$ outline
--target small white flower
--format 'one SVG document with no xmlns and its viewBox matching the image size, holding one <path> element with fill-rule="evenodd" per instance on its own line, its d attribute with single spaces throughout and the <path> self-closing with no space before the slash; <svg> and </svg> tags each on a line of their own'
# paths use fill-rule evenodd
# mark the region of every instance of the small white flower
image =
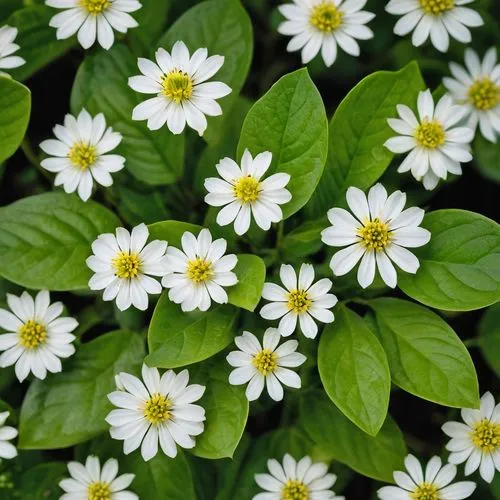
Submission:
<svg viewBox="0 0 500 500">
<path fill-rule="evenodd" d="M 278 347 L 280 335 L 276 328 L 268 328 L 265 332 L 262 345 L 254 334 L 246 331 L 241 335 L 235 338 L 235 343 L 240 350 L 230 352 L 226 359 L 231 366 L 236 367 L 230 374 L 229 381 L 231 385 L 240 385 L 248 383 L 246 390 L 246 396 L 249 401 L 253 401 L 259 398 L 266 384 L 268 395 L 275 401 L 281 401 L 283 397 L 283 389 L 282 385 L 299 389 L 301 385 L 300 375 L 289 369 L 297 367 L 306 362 L 306 356 L 295 351 L 298 345 L 297 340 L 288 340 Z"/>
<path fill-rule="evenodd" d="M 388 123 L 392 129 L 400 135 L 388 139 L 384 145 L 393 153 L 409 153 L 398 168 L 399 173 L 411 171 L 416 180 L 421 181 L 427 190 L 431 190 L 436 187 L 440 179 L 446 179 L 448 172 L 458 175 L 462 173 L 460 162 L 467 162 L 472 160 L 469 144 L 473 138 L 475 132 L 469 127 L 453 127 L 466 115 L 467 111 L 463 106 L 454 105 L 451 96 L 447 95 L 443 96 L 434 108 L 434 103 L 430 89 L 419 93 L 417 104 L 419 120 L 410 108 L 404 105 L 398 105 L 397 110 L 401 119 L 389 119 Z"/>
<path fill-rule="evenodd" d="M 150 130 L 159 130 L 166 122 L 170 131 L 174 134 L 182 133 L 186 124 L 198 132 L 200 136 L 205 132 L 207 125 L 206 116 L 218 116 L 222 114 L 222 110 L 216 99 L 222 98 L 231 92 L 231 88 L 224 83 L 215 81 L 206 82 L 217 73 L 224 63 L 224 57 L 219 55 L 208 56 L 207 48 L 201 48 L 195 51 L 191 57 L 186 46 L 181 40 L 174 44 L 171 55 L 161 47 L 155 52 L 156 63 L 144 58 L 138 58 L 138 66 L 142 75 L 130 77 L 128 83 L 134 91 L 146 94 L 156 94 L 156 96 L 143 102 L 134 108 L 132 120 L 147 120 L 147 125 Z"/>
<path fill-rule="evenodd" d="M 67 465 L 71 478 L 64 479 L 59 482 L 59 486 L 66 493 L 60 497 L 60 500 L 138 500 L 138 495 L 129 491 L 124 491 L 133 481 L 135 474 L 124 474 L 117 477 L 118 471 L 118 461 L 113 458 L 106 461 L 101 469 L 99 458 L 91 455 L 87 457 L 85 466 L 78 462 L 70 461 Z"/>
<path fill-rule="evenodd" d="M 203 311 L 208 310 L 211 304 L 211 300 L 220 304 L 225 304 L 228 300 L 227 294 L 223 287 L 233 286 L 238 282 L 237 276 L 232 272 L 237 263 L 237 257 L 233 254 L 224 255 L 228 244 L 225 239 L 221 238 L 212 242 L 212 237 L 209 229 L 203 229 L 197 237 L 186 231 L 181 238 L 182 251 L 171 246 L 167 249 L 166 264 L 167 272 L 162 280 L 162 285 L 169 289 L 169 299 L 177 304 L 181 304 L 182 311 L 192 311 L 196 309 Z"/>
<path fill-rule="evenodd" d="M 458 473 L 455 465 L 447 464 L 443 466 L 440 457 L 435 456 L 430 459 L 425 469 L 425 474 L 420 463 L 414 456 L 410 454 L 405 459 L 405 464 L 408 474 L 401 471 L 394 471 L 393 476 L 395 481 L 398 486 L 386 486 L 379 489 L 377 493 L 380 500 L 428 500 L 432 499 L 453 500 L 460 500 L 469 498 L 476 488 L 476 484 L 470 481 L 458 482 L 454 484 L 450 484 Z"/>
<path fill-rule="evenodd" d="M 283 218 L 283 214 L 279 205 L 289 202 L 292 197 L 289 191 L 285 187 L 290 179 L 290 175 L 285 173 L 275 173 L 264 180 L 260 180 L 271 165 L 272 153 L 267 151 L 259 154 L 253 159 L 251 153 L 246 149 L 242 157 L 241 169 L 231 158 L 223 158 L 216 166 L 218 172 L 222 179 L 216 178 L 206 178 L 205 187 L 209 193 L 205 198 L 206 203 L 213 206 L 225 206 L 218 214 L 216 221 L 221 227 L 230 224 L 234 221 L 235 232 L 240 236 L 249 230 L 252 215 L 260 228 L 266 231 L 270 229 L 272 223 L 280 222 Z"/>
<path fill-rule="evenodd" d="M 56 373 L 63 371 L 60 359 L 69 357 L 75 352 L 75 348 L 72 344 L 76 337 L 70 333 L 79 325 L 75 319 L 68 317 L 59 317 L 63 311 L 63 305 L 60 301 L 50 304 L 50 296 L 48 291 L 42 290 L 36 296 L 34 300 L 26 291 L 19 297 L 7 293 L 7 303 L 11 311 L 0 309 L 0 328 L 5 329 L 8 333 L 0 335 L 0 351 L 4 351 L 0 357 L 0 367 L 4 368 L 15 364 L 15 373 L 20 382 L 24 381 L 31 371 L 38 379 L 45 379 L 47 372 Z"/>
<path fill-rule="evenodd" d="M 280 272 L 280 278 L 286 289 L 272 283 L 265 283 L 262 294 L 263 299 L 273 301 L 261 309 L 260 313 L 263 318 L 270 320 L 281 318 L 278 329 L 282 336 L 290 336 L 296 328 L 298 320 L 302 333 L 308 338 L 316 338 L 319 329 L 313 319 L 323 323 L 330 323 L 334 321 L 334 314 L 328 310 L 337 303 L 337 296 L 328 293 L 332 286 L 332 282 L 328 279 L 322 279 L 313 284 L 315 275 L 313 266 L 309 264 L 302 264 L 299 273 L 298 280 L 294 268 L 290 265 L 281 265 Z"/>
<path fill-rule="evenodd" d="M 478 124 L 483 137 L 492 142 L 496 142 L 496 135 L 500 134 L 500 64 L 497 64 L 497 52 L 495 48 L 489 48 L 481 64 L 477 53 L 470 49 L 465 50 L 465 61 L 466 69 L 455 63 L 450 63 L 450 70 L 454 78 L 444 77 L 443 83 L 450 93 L 455 103 L 464 106 L 467 111 L 468 125 L 474 132 Z"/>
<path fill-rule="evenodd" d="M 52 7 L 66 10 L 55 15 L 50 21 L 49 26 L 57 28 L 56 36 L 58 40 L 70 38 L 78 31 L 77 39 L 83 48 L 88 49 L 97 41 L 107 51 L 114 43 L 114 29 L 120 33 L 126 33 L 128 29 L 137 27 L 139 23 L 128 13 L 138 11 L 143 6 L 136 0 L 46 0 L 46 5 Z"/>
<path fill-rule="evenodd" d="M 44 140 L 40 145 L 41 149 L 52 157 L 42 160 L 41 166 L 51 172 L 57 173 L 55 180 L 55 186 L 63 185 L 65 192 L 70 193 L 77 191 L 82 201 L 87 201 L 91 195 L 94 180 L 103 186 L 108 187 L 113 184 L 111 173 L 120 171 L 124 166 L 125 158 L 119 155 L 107 154 L 118 146 L 122 140 L 122 136 L 110 127 L 106 129 L 106 123 L 103 113 L 99 114 L 93 119 L 84 108 L 77 118 L 69 114 L 65 116 L 64 126 L 56 125 L 53 130 L 57 139 Z"/>
<path fill-rule="evenodd" d="M 331 490 L 337 478 L 336 474 L 328 473 L 328 466 L 323 463 L 313 463 L 309 456 L 305 456 L 297 462 L 291 455 L 285 454 L 282 465 L 275 459 L 269 459 L 267 463 L 269 473 L 255 475 L 256 483 L 267 492 L 254 495 L 252 500 L 280 500 L 284 499 L 315 500 L 344 500 L 344 497 L 337 496 Z"/>
<path fill-rule="evenodd" d="M 0 412 L 0 463 L 2 459 L 11 459 L 17 456 L 17 451 L 14 445 L 8 442 L 9 440 L 13 439 L 18 435 L 18 431 L 14 428 L 9 426 L 4 425 L 9 415 L 8 411 L 4 412 Z"/>
<path fill-rule="evenodd" d="M 12 55 L 20 48 L 14 41 L 18 33 L 18 29 L 7 25 L 0 27 L 0 76 L 4 76 L 8 74 L 1 71 L 3 69 L 12 69 L 23 65 L 27 62 L 21 57 Z"/>
<path fill-rule="evenodd" d="M 294 3 L 285 4 L 278 7 L 281 13 L 287 20 L 281 23 L 278 29 L 279 33 L 293 37 L 287 47 L 287 52 L 301 51 L 303 65 L 309 63 L 320 51 L 326 66 L 330 66 L 335 62 L 337 55 L 337 45 L 348 54 L 356 57 L 360 55 L 360 49 L 356 39 L 365 40 L 373 38 L 373 31 L 364 25 L 376 17 L 373 13 L 361 10 L 368 0 L 293 0 Z"/>
<path fill-rule="evenodd" d="M 483 20 L 477 12 L 462 6 L 473 2 L 475 0 L 391 0 L 386 6 L 386 11 L 394 15 L 402 15 L 394 27 L 394 33 L 400 36 L 405 36 L 413 30 L 412 41 L 413 45 L 417 47 L 422 45 L 430 35 L 431 41 L 435 48 L 442 52 L 448 51 L 450 36 L 462 43 L 469 43 L 471 39 L 471 34 L 468 27 L 477 27 L 483 25 Z"/>
<path fill-rule="evenodd" d="M 189 374 L 186 369 L 176 375 L 171 369 L 160 376 L 158 370 L 142 365 L 142 381 L 134 376 L 123 372 L 119 374 L 120 384 L 126 390 L 118 390 L 108 395 L 108 399 L 119 408 L 110 412 L 105 420 L 111 425 L 110 433 L 112 438 L 124 441 L 124 453 L 128 454 L 141 446 L 142 457 L 147 461 L 156 456 L 159 444 L 163 452 L 168 456 L 174 458 L 177 454 L 177 445 L 188 450 L 196 445 L 193 436 L 199 436 L 204 430 L 205 410 L 200 406 L 192 403 L 201 398 L 205 390 L 205 386 L 194 384 L 188 386 Z"/>
<path fill-rule="evenodd" d="M 446 422 L 441 429 L 452 438 L 446 445 L 446 449 L 450 451 L 449 462 L 459 464 L 466 461 L 465 470 L 465 475 L 470 475 L 478 469 L 482 478 L 489 483 L 494 479 L 495 469 L 500 472 L 500 403 L 495 406 L 495 400 L 490 392 L 486 392 L 481 399 L 480 409 L 461 409 L 461 416 L 465 423 L 455 422 Z"/>
<path fill-rule="evenodd" d="M 327 214 L 332 226 L 322 231 L 322 241 L 331 246 L 348 246 L 333 255 L 330 265 L 334 274 L 338 276 L 345 275 L 361 260 L 357 275 L 358 282 L 364 289 L 374 281 L 376 267 L 387 286 L 394 288 L 397 283 L 397 274 L 392 262 L 404 271 L 415 275 L 420 265 L 415 255 L 403 247 L 415 248 L 425 245 L 430 239 L 430 232 L 419 226 L 424 216 L 424 210 L 414 206 L 403 211 L 406 201 L 406 194 L 397 190 L 389 196 L 383 186 L 379 182 L 369 190 L 368 199 L 359 188 L 351 187 L 346 192 L 347 203 L 355 217 L 344 208 L 332 208 Z"/>
</svg>

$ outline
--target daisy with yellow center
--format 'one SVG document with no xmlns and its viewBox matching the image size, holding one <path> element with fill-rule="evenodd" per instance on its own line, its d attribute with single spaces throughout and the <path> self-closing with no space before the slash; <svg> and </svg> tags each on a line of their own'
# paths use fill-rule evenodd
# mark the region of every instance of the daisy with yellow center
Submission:
<svg viewBox="0 0 500 500">
<path fill-rule="evenodd" d="M 165 455 L 174 458 L 177 454 L 177 446 L 184 448 L 194 448 L 195 438 L 204 431 L 205 409 L 193 403 L 201 398 L 205 390 L 205 386 L 194 384 L 188 386 L 189 374 L 186 369 L 177 374 L 171 370 L 164 373 L 161 377 L 157 369 L 142 365 L 142 380 L 128 373 L 121 373 L 116 376 L 117 390 L 107 396 L 112 404 L 118 408 L 109 413 L 105 420 L 111 425 L 110 433 L 112 438 L 124 441 L 124 453 L 128 454 L 140 447 L 143 459 L 147 461 L 157 455 L 159 446 Z"/>
<path fill-rule="evenodd" d="M 9 410 L 4 412 L 0 412 L 0 460 L 5 459 L 11 459 L 17 456 L 17 449 L 12 443 L 8 442 L 13 439 L 18 435 L 18 431 L 14 427 L 3 425 L 6 423 L 9 416 Z"/>
<path fill-rule="evenodd" d="M 280 269 L 280 278 L 285 288 L 273 283 L 265 283 L 262 294 L 263 298 L 272 302 L 262 307 L 260 315 L 267 320 L 281 319 L 277 328 L 282 336 L 289 336 L 294 332 L 298 324 L 303 334 L 308 338 L 316 338 L 318 331 L 318 326 L 314 320 L 324 323 L 330 323 L 334 321 L 334 316 L 330 309 L 338 302 L 335 295 L 328 293 L 332 286 L 332 282 L 328 279 L 322 279 L 313 284 L 314 280 L 314 267 L 309 264 L 302 264 L 299 273 L 298 277 L 293 267 L 289 265 L 282 265 Z"/>
<path fill-rule="evenodd" d="M 18 51 L 20 47 L 14 42 L 18 33 L 18 29 L 7 25 L 0 27 L 0 76 L 6 76 L 6 73 L 1 70 L 6 69 L 11 69 L 19 67 L 25 64 L 27 62 L 21 57 L 13 55 L 14 53 Z"/>
<path fill-rule="evenodd" d="M 289 340 L 280 345 L 280 332 L 274 328 L 268 328 L 264 334 L 262 345 L 256 336 L 245 330 L 242 335 L 235 338 L 235 344 L 240 350 L 229 353 L 226 359 L 230 365 L 236 368 L 230 373 L 229 382 L 233 385 L 240 385 L 248 383 L 246 391 L 246 396 L 249 401 L 253 401 L 259 398 L 266 385 L 269 396 L 277 402 L 283 399 L 283 385 L 295 388 L 301 388 L 301 381 L 299 375 L 289 368 L 297 368 L 306 361 L 306 357 L 296 351 L 299 343 L 295 340 Z"/>
</svg>

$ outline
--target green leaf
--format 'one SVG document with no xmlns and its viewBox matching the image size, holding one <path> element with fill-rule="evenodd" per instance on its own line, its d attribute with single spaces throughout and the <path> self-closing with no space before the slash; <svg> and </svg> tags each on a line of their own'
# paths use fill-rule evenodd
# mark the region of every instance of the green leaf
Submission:
<svg viewBox="0 0 500 500">
<path fill-rule="evenodd" d="M 358 315 L 342 305 L 335 310 L 336 319 L 334 323 L 327 325 L 321 336 L 318 353 L 318 368 L 323 385 L 328 395 L 341 411 L 360 428 L 371 435 L 377 435 L 386 418 L 390 392 L 390 374 L 387 359 L 381 344 Z"/>
<path fill-rule="evenodd" d="M 151 47 L 156 39 L 162 32 L 166 23 L 170 9 L 172 4 L 172 0 L 156 0 L 152 1 L 147 1 L 143 3 L 141 9 L 131 14 L 136 20 L 139 26 L 129 32 L 132 37 L 136 37 L 144 43 L 146 47 Z"/>
<path fill-rule="evenodd" d="M 398 285 L 406 294 L 425 305 L 440 309 L 454 311 L 468 311 L 488 306 L 500 300 L 500 229 L 497 223 L 479 214 L 467 211 L 450 209 L 436 211 L 426 214 L 422 226 L 431 231 L 431 239 L 428 244 L 414 251 L 420 262 L 420 267 L 416 274 L 400 273 L 398 277 Z"/>
<path fill-rule="evenodd" d="M 149 224 L 167 219 L 169 214 L 165 207 L 163 195 L 157 190 L 150 192 L 140 192 L 125 186 L 116 187 L 119 199 L 115 205 L 119 213 L 130 225 L 135 226 L 143 222 Z"/>
<path fill-rule="evenodd" d="M 0 208 L 0 274 L 7 279 L 28 288 L 58 290 L 86 289 L 92 273 L 85 263 L 86 258 L 91 254 L 91 243 L 102 233 L 113 232 L 120 222 L 115 215 L 104 207 L 92 201 L 84 202 L 74 195 L 52 192 L 25 198 L 5 207 Z"/>
<path fill-rule="evenodd" d="M 167 241 L 169 245 L 182 249 L 181 243 L 181 239 L 184 232 L 188 231 L 197 236 L 202 228 L 201 226 L 185 222 L 172 220 L 168 220 L 152 224 L 148 226 L 151 239 L 158 239 Z"/>
<path fill-rule="evenodd" d="M 58 500 L 61 496 L 62 491 L 57 484 L 63 479 L 69 477 L 69 475 L 66 464 L 58 461 L 39 464 L 23 473 L 19 482 L 21 497 L 24 500 Z"/>
<path fill-rule="evenodd" d="M 148 184 L 157 185 L 174 183 L 182 174 L 184 158 L 184 135 L 174 136 L 164 127 L 158 131 L 149 131 L 145 123 L 132 120 L 132 109 L 148 97 L 143 94 L 136 93 L 127 86 L 128 77 L 138 74 L 137 61 L 128 48 L 122 45 L 115 45 L 110 51 L 98 51 L 84 60 L 77 73 L 71 96 L 71 108 L 74 114 L 78 114 L 84 107 L 94 116 L 102 111 L 108 124 L 123 135 L 123 140 L 118 149 L 126 158 L 125 168 L 139 180 Z"/>
<path fill-rule="evenodd" d="M 385 482 L 393 482 L 393 471 L 402 470 L 406 449 L 402 433 L 394 421 L 388 415 L 378 434 L 374 437 L 363 432 L 354 425 L 319 391 L 313 391 L 302 397 L 300 403 L 300 421 L 307 433 L 319 447 L 339 461 L 347 465 L 356 471 L 366 476 Z"/>
<path fill-rule="evenodd" d="M 500 377 L 500 303 L 490 306 L 481 319 L 479 326 L 479 345 L 482 354 L 493 371 Z"/>
<path fill-rule="evenodd" d="M 356 186 L 365 191 L 382 175 L 389 165 L 394 155 L 384 146 L 384 142 L 395 134 L 386 122 L 388 118 L 396 117 L 396 104 L 406 104 L 414 109 L 419 91 L 425 88 L 417 63 L 413 62 L 397 72 L 380 71 L 367 76 L 351 90 L 338 107 L 330 123 L 328 156 L 322 178 L 306 210 L 311 217 L 319 217 L 325 215 L 328 209 L 343 201 L 346 190 L 351 186 Z"/>
<path fill-rule="evenodd" d="M 478 381 L 473 362 L 466 348 L 453 330 L 441 317 L 424 307 L 403 300 L 390 298 L 381 298 L 367 302 L 375 312 L 378 336 L 387 354 L 393 382 L 405 390 L 420 397 L 443 405 L 460 408 L 473 408 L 479 405 Z"/>
<path fill-rule="evenodd" d="M 165 291 L 156 305 L 149 328 L 148 335 L 149 354 L 146 359 L 147 365 L 165 368 L 174 368 L 191 364 L 207 359 L 223 349 L 232 342 L 235 336 L 235 322 L 238 313 L 234 307 L 227 305 L 216 306 L 205 312 L 183 313 L 180 307 L 169 300 L 167 291 Z"/>
<path fill-rule="evenodd" d="M 307 221 L 286 235 L 282 242 L 283 258 L 286 261 L 302 258 L 315 253 L 319 251 L 323 245 L 321 239 L 321 231 L 329 225 L 326 217 L 313 221 Z"/>
<path fill-rule="evenodd" d="M 291 174 L 291 179 L 286 187 L 292 193 L 292 200 L 282 206 L 285 219 L 296 212 L 306 204 L 313 193 L 320 179 L 326 159 L 328 127 L 326 115 L 322 99 L 305 68 L 283 76 L 259 101 L 253 105 L 244 122 L 238 149 L 239 158 L 247 147 L 253 155 L 266 151 L 271 151 L 273 155 L 272 165 L 266 175 L 278 172 Z"/>
<path fill-rule="evenodd" d="M 104 335 L 78 347 L 76 353 L 65 363 L 62 374 L 50 374 L 46 380 L 36 380 L 30 385 L 21 409 L 18 447 L 22 449 L 54 449 L 68 447 L 85 441 L 106 431 L 109 427 L 104 418 L 113 407 L 106 397 L 115 389 L 114 375 L 122 371 L 133 373 L 138 371 L 144 356 L 143 340 L 136 334 L 124 331 L 116 331 Z"/>
<path fill-rule="evenodd" d="M 8 77 L 0 76 L 0 164 L 13 155 L 20 145 L 24 137 L 29 122 L 31 106 L 31 94 L 28 88 Z"/>
<path fill-rule="evenodd" d="M 485 139 L 478 130 L 473 145 L 474 165 L 482 176 L 497 183 L 500 183 L 500 142 L 492 143 Z"/>
</svg>

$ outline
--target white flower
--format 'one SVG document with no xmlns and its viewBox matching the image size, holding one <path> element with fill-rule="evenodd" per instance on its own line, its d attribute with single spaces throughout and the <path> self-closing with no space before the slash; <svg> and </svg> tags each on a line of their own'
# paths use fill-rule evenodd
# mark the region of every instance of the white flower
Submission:
<svg viewBox="0 0 500 500">
<path fill-rule="evenodd" d="M 483 25 L 483 20 L 477 12 L 462 6 L 473 2 L 475 0 L 391 0 L 386 6 L 386 11 L 394 15 L 402 15 L 394 27 L 394 33 L 400 36 L 405 36 L 413 30 L 412 41 L 413 45 L 417 47 L 422 45 L 430 35 L 431 41 L 435 48 L 442 52 L 447 52 L 449 45 L 449 36 L 462 43 L 469 43 L 471 39 L 471 34 L 468 27 L 477 27 Z"/>
<path fill-rule="evenodd" d="M 260 228 L 266 231 L 270 229 L 272 223 L 280 222 L 283 218 L 283 213 L 279 205 L 289 202 L 292 197 L 289 191 L 285 187 L 290 179 L 290 175 L 285 173 L 275 173 L 264 180 L 260 180 L 270 167 L 272 159 L 272 153 L 267 151 L 259 154 L 253 159 L 251 153 L 246 149 L 242 157 L 241 169 L 231 158 L 223 158 L 216 166 L 218 172 L 222 179 L 216 178 L 206 178 L 205 187 L 209 193 L 205 198 L 206 203 L 213 206 L 226 206 L 219 212 L 216 220 L 219 225 L 224 226 L 234 222 L 235 232 L 240 236 L 249 230 L 252 215 Z"/>
<path fill-rule="evenodd" d="M 57 139 L 44 140 L 40 145 L 41 149 L 52 157 L 42 160 L 41 166 L 51 172 L 57 173 L 55 180 L 55 186 L 63 185 L 65 192 L 70 193 L 77 191 L 82 201 L 87 201 L 91 195 L 94 180 L 107 188 L 113 184 L 111 173 L 120 171 L 124 166 L 125 158 L 119 155 L 107 154 L 118 146 L 122 139 L 121 134 L 113 131 L 112 127 L 106 128 L 106 123 L 103 113 L 98 114 L 93 119 L 84 108 L 76 118 L 69 114 L 65 116 L 64 126 L 56 125 L 53 130 Z"/>
<path fill-rule="evenodd" d="M 379 498 L 383 500 L 427 500 L 431 499 L 442 500 L 460 500 L 469 498 L 476 488 L 476 484 L 470 481 L 458 482 L 454 484 L 450 484 L 458 473 L 455 465 L 447 464 L 443 466 L 440 457 L 435 456 L 430 459 L 426 467 L 424 472 L 417 458 L 410 454 L 405 459 L 405 464 L 408 474 L 401 471 L 394 471 L 393 476 L 395 481 L 398 486 L 386 486 L 379 489 L 377 493 Z"/>
<path fill-rule="evenodd" d="M 281 13 L 287 20 L 281 23 L 277 30 L 280 34 L 293 36 L 287 47 L 287 51 L 292 52 L 301 50 L 302 64 L 307 64 L 321 51 L 322 58 L 327 66 L 331 66 L 335 62 L 337 55 L 337 45 L 348 54 L 356 57 L 360 55 L 360 49 L 356 39 L 365 40 L 373 37 L 373 31 L 364 25 L 376 17 L 373 13 L 361 10 L 368 0 L 293 0 L 294 3 L 285 4 L 278 7 Z"/>
<path fill-rule="evenodd" d="M 237 263 L 237 257 L 233 254 L 224 255 L 228 244 L 225 239 L 221 238 L 212 242 L 212 237 L 209 229 L 203 229 L 197 237 L 186 231 L 181 238 L 182 251 L 171 246 L 167 249 L 166 266 L 167 272 L 162 280 L 162 285 L 169 289 L 169 299 L 177 304 L 181 304 L 182 311 L 192 311 L 197 308 L 203 311 L 208 310 L 211 304 L 211 300 L 220 304 L 225 304 L 228 300 L 227 294 L 223 287 L 233 286 L 239 281 L 232 271 Z"/>
<path fill-rule="evenodd" d="M 132 120 L 147 120 L 147 125 L 150 130 L 159 130 L 166 122 L 170 131 L 174 134 L 182 133 L 186 124 L 198 132 L 201 137 L 207 128 L 207 121 L 205 116 L 218 116 L 222 114 L 222 110 L 216 100 L 229 94 L 232 90 L 223 82 L 206 82 L 217 73 L 224 63 L 224 57 L 219 55 L 208 56 L 207 48 L 201 48 L 195 51 L 191 57 L 187 48 L 183 42 L 179 41 L 174 44 L 171 55 L 161 47 L 155 52 L 156 63 L 144 58 L 138 58 L 138 66 L 142 74 L 129 78 L 128 84 L 135 91 L 147 94 L 156 94 L 156 97 L 146 100 L 133 109 Z"/>
<path fill-rule="evenodd" d="M 337 303 L 337 296 L 328 293 L 332 286 L 332 282 L 328 279 L 322 279 L 314 284 L 314 267 L 309 264 L 302 264 L 299 273 L 298 280 L 294 268 L 290 265 L 281 265 L 280 272 L 280 278 L 286 289 L 272 283 L 265 283 L 262 294 L 263 298 L 272 301 L 261 309 L 260 313 L 263 318 L 270 320 L 281 318 L 278 329 L 282 336 L 290 336 L 296 328 L 298 320 L 302 333 L 308 338 L 315 338 L 319 330 L 314 319 L 323 323 L 330 323 L 334 321 L 334 314 L 328 310 Z"/>
<path fill-rule="evenodd" d="M 423 220 L 424 210 L 414 206 L 403 211 L 406 201 L 406 194 L 398 190 L 388 197 L 385 189 L 379 182 L 369 190 L 368 199 L 359 188 L 351 187 L 346 192 L 347 203 L 355 217 L 343 208 L 332 208 L 328 213 L 328 219 L 333 225 L 322 231 L 322 241 L 331 246 L 348 246 L 333 255 L 330 265 L 334 274 L 338 276 L 345 275 L 361 260 L 357 275 L 358 282 L 364 289 L 374 281 L 376 267 L 387 286 L 394 288 L 397 283 L 397 273 L 391 261 L 404 271 L 415 275 L 420 265 L 415 255 L 403 247 L 415 248 L 425 245 L 430 239 L 430 232 L 423 228 L 418 227 Z"/>
<path fill-rule="evenodd" d="M 177 445 L 188 450 L 196 445 L 193 436 L 199 436 L 204 430 L 205 410 L 200 406 L 192 404 L 202 397 L 206 387 L 196 384 L 188 385 L 189 374 L 186 369 L 176 375 L 171 369 L 160 376 L 158 370 L 142 365 L 142 381 L 134 376 L 123 372 L 119 374 L 120 384 L 126 390 L 118 390 L 108 395 L 109 400 L 120 409 L 110 411 L 105 420 L 111 425 L 110 433 L 112 438 L 124 441 L 124 453 L 128 454 L 140 447 L 142 456 L 147 462 L 158 453 L 158 443 L 165 454 L 173 459 L 177 454 Z"/>
<path fill-rule="evenodd" d="M 24 59 L 18 56 L 11 55 L 20 49 L 19 45 L 13 43 L 18 33 L 18 29 L 7 25 L 0 27 L 0 76 L 4 76 L 8 74 L 1 71 L 3 69 L 9 69 L 16 68 L 25 64 L 26 62 Z"/>
<path fill-rule="evenodd" d="M 468 126 L 475 131 L 478 124 L 483 137 L 492 142 L 496 142 L 496 135 L 500 134 L 500 64 L 497 64 L 497 52 L 495 48 L 490 48 L 486 53 L 482 63 L 476 53 L 471 49 L 465 49 L 465 61 L 466 69 L 455 63 L 450 63 L 450 71 L 455 78 L 444 77 L 443 83 L 450 93 L 455 103 L 464 106 L 467 111 Z"/>
<path fill-rule="evenodd" d="M 446 449 L 450 451 L 449 462 L 459 464 L 466 461 L 465 470 L 465 475 L 470 475 L 478 469 L 482 478 L 488 482 L 492 481 L 496 470 L 500 471 L 500 404 L 495 405 L 495 400 L 490 392 L 486 392 L 481 399 L 480 409 L 461 409 L 461 416 L 465 423 L 455 422 L 446 422 L 442 428 L 445 433 L 452 438 L 447 444 Z"/>
<path fill-rule="evenodd" d="M 138 500 L 139 496 L 129 491 L 124 491 L 133 481 L 135 474 L 124 474 L 117 477 L 118 471 L 118 464 L 117 460 L 113 458 L 106 461 L 101 470 L 99 458 L 93 455 L 87 457 L 85 466 L 77 462 L 69 462 L 67 465 L 71 478 L 64 479 L 59 482 L 59 486 L 66 493 L 60 497 L 60 500 Z"/>
<path fill-rule="evenodd" d="M 128 29 L 137 27 L 139 23 L 128 13 L 138 11 L 143 6 L 136 0 L 46 0 L 46 5 L 56 8 L 66 10 L 55 15 L 50 21 L 49 26 L 57 28 L 57 39 L 66 39 L 72 36 L 78 31 L 77 39 L 83 48 L 88 49 L 95 43 L 96 39 L 103 48 L 107 50 L 114 44 L 114 34 L 113 29 L 121 33 L 126 33 Z"/>
<path fill-rule="evenodd" d="M 155 240 L 146 245 L 149 235 L 149 231 L 146 225 L 142 223 L 133 228 L 131 233 L 123 227 L 116 228 L 116 236 L 110 233 L 102 234 L 91 244 L 94 255 L 87 258 L 86 264 L 95 273 L 89 281 L 90 290 L 104 290 L 103 297 L 104 301 L 116 300 L 117 307 L 122 311 L 128 309 L 131 305 L 141 310 L 146 310 L 148 306 L 148 294 L 160 294 L 162 290 L 160 283 L 150 276 L 163 276 L 166 271 L 165 252 L 167 248 L 167 241 Z"/>
<path fill-rule="evenodd" d="M 337 496 L 331 490 L 338 476 L 328 473 L 328 466 L 323 463 L 313 463 L 310 457 L 306 456 L 297 462 L 291 455 L 285 454 L 282 465 L 275 459 L 269 459 L 267 463 L 270 474 L 256 474 L 255 479 L 258 485 L 267 492 L 254 495 L 252 500 L 280 500 L 284 499 L 317 500 L 344 500 L 344 497 Z"/>
<path fill-rule="evenodd" d="M 297 340 L 288 340 L 278 347 L 280 335 L 276 328 L 268 328 L 265 332 L 262 345 L 254 334 L 246 331 L 241 335 L 235 338 L 235 343 L 240 350 L 230 352 L 226 359 L 231 366 L 236 367 L 230 374 L 229 381 L 231 385 L 241 385 L 249 382 L 246 391 L 246 396 L 249 401 L 253 401 L 259 398 L 266 384 L 268 395 L 275 401 L 280 401 L 284 398 L 282 385 L 299 389 L 302 385 L 299 375 L 289 368 L 298 367 L 306 361 L 306 356 L 295 351 L 298 345 Z"/>
<path fill-rule="evenodd" d="M 76 337 L 70 333 L 79 325 L 75 319 L 68 317 L 59 317 L 63 311 L 63 305 L 60 301 L 50 304 L 50 296 L 48 291 L 42 290 L 36 296 L 34 300 L 26 291 L 19 297 L 7 293 L 7 303 L 11 311 L 0 309 L 0 328 L 5 329 L 8 333 L 0 335 L 0 351 L 4 351 L 0 357 L 0 367 L 6 367 L 15 364 L 15 373 L 20 382 L 24 381 L 31 371 L 38 379 L 45 379 L 47 372 L 56 373 L 63 371 L 60 359 L 69 357 L 75 352 L 75 348 L 72 344 Z"/>
<path fill-rule="evenodd" d="M 11 459 L 17 456 L 17 451 L 14 445 L 8 442 L 9 440 L 13 439 L 18 435 L 18 431 L 14 428 L 9 426 L 4 425 L 9 415 L 8 411 L 4 412 L 0 412 L 0 463 L 2 459 Z"/>
<path fill-rule="evenodd" d="M 401 173 L 410 171 L 417 181 L 422 181 L 427 191 L 436 188 L 440 178 L 446 180 L 448 172 L 458 175 L 462 173 L 460 162 L 467 162 L 472 160 L 469 144 L 475 134 L 470 127 L 453 127 L 465 116 L 466 110 L 463 106 L 453 105 L 452 98 L 448 95 L 443 96 L 434 108 L 434 103 L 430 89 L 419 93 L 417 104 L 419 120 L 411 109 L 404 105 L 398 105 L 397 110 L 401 119 L 389 119 L 388 123 L 392 129 L 400 135 L 389 139 L 385 142 L 385 146 L 394 153 L 409 153 L 399 167 L 397 171 Z"/>
</svg>

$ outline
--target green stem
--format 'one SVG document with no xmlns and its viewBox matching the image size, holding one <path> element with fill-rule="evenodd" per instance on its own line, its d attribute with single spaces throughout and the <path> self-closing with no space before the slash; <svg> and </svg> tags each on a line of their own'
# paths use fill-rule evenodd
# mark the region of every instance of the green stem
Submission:
<svg viewBox="0 0 500 500">
<path fill-rule="evenodd" d="M 471 338 L 463 341 L 463 342 L 466 347 L 480 347 L 481 345 L 481 339 L 479 338 Z"/>
<path fill-rule="evenodd" d="M 45 170 L 40 164 L 39 160 L 37 156 L 34 152 L 32 148 L 31 144 L 27 136 L 23 140 L 21 144 L 21 149 L 26 157 L 30 163 L 32 165 L 52 184 L 52 179 L 48 171 Z"/>
</svg>

